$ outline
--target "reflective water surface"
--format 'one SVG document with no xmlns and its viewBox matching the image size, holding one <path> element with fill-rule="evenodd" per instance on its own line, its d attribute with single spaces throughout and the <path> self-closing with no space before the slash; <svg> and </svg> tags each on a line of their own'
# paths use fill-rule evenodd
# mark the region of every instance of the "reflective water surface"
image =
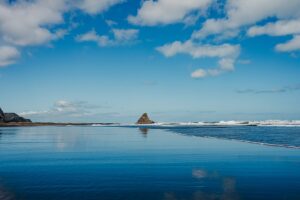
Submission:
<svg viewBox="0 0 300 200">
<path fill-rule="evenodd" d="M 174 200 L 231 199 L 300 199 L 300 150 L 298 149 L 268 146 L 228 140 L 199 137 L 179 131 L 171 131 L 160 129 L 105 127 L 26 127 L 22 128 L 0 128 L 0 199 L 42 200 L 73 199 L 152 199 Z"/>
</svg>

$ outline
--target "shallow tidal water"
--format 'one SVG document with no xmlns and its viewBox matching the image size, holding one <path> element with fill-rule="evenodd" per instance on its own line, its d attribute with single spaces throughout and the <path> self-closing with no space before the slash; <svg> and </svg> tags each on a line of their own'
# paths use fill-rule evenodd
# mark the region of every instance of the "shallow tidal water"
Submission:
<svg viewBox="0 0 300 200">
<path fill-rule="evenodd" d="M 157 199 L 168 200 L 237 199 L 300 199 L 300 149 L 249 143 L 236 140 L 228 130 L 214 129 L 151 129 L 132 127 L 73 127 L 34 127 L 0 128 L 0 200 L 20 199 L 25 200 L 82 200 L 99 199 L 152 200 Z M 297 146 L 300 136 L 300 127 L 280 130 L 280 134 L 285 131 L 293 146 Z M 263 135 L 266 129 L 243 128 L 243 133 L 250 135 L 248 139 L 253 137 L 253 131 Z M 264 138 L 262 142 L 275 141 L 272 135 Z M 226 137 L 217 137 L 224 133 Z M 289 141 L 282 144 L 289 146 Z M 255 138 L 261 138 L 255 134 Z"/>
</svg>

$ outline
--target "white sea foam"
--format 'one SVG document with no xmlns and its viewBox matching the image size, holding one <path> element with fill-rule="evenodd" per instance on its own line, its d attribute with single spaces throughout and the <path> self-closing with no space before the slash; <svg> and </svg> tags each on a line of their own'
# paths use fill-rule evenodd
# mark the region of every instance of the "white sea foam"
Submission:
<svg viewBox="0 0 300 200">
<path fill-rule="evenodd" d="M 109 125 L 110 126 L 134 126 L 139 127 L 143 126 L 150 127 L 191 127 L 220 126 L 265 126 L 286 127 L 300 127 L 300 120 L 275 120 L 255 121 L 240 121 L 230 120 L 232 121 L 228 121 L 208 122 L 159 122 L 152 124 L 147 124 L 143 125 L 137 124 L 117 124 Z M 91 126 L 107 126 L 107 125 L 99 124 L 94 124 Z"/>
<path fill-rule="evenodd" d="M 92 124 L 91 126 L 97 127 L 100 126 L 100 127 L 105 125 L 101 124 Z"/>
<path fill-rule="evenodd" d="M 250 122 L 250 123 L 261 126 L 300 126 L 300 120 L 289 120 L 291 121 L 287 120 L 268 120 L 264 121 L 254 121 Z"/>
</svg>

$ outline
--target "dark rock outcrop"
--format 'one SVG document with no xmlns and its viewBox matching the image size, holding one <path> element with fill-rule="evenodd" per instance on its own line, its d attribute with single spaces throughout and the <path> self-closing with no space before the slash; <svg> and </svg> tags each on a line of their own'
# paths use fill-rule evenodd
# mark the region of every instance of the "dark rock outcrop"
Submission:
<svg viewBox="0 0 300 200">
<path fill-rule="evenodd" d="M 4 113 L 0 107 L 0 122 L 4 122 L 5 115 L 4 114 Z"/>
<path fill-rule="evenodd" d="M 21 117 L 15 113 L 6 113 L 4 114 L 5 116 L 5 122 L 32 122 L 30 121 L 32 120 L 28 119 Z"/>
<path fill-rule="evenodd" d="M 139 119 L 136 123 L 137 124 L 151 124 L 156 123 L 154 121 L 150 120 L 147 114 L 148 113 L 144 113 Z"/>
<path fill-rule="evenodd" d="M 31 122 L 31 120 L 29 119 L 24 118 L 20 116 L 15 113 L 4 113 L 0 107 L 0 122 L 4 123 L 13 122 Z"/>
</svg>

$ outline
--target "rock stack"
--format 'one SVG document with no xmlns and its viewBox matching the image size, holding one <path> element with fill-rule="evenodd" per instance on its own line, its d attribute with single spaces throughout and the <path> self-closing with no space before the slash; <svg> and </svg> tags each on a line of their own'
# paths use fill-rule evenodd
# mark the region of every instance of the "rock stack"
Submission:
<svg viewBox="0 0 300 200">
<path fill-rule="evenodd" d="M 0 107 L 0 123 L 16 122 L 31 122 L 31 120 L 29 119 L 24 118 L 20 116 L 15 113 L 4 113 Z"/>
<path fill-rule="evenodd" d="M 156 123 L 154 121 L 150 120 L 147 114 L 148 113 L 144 113 L 138 120 L 136 123 L 137 124 L 151 124 Z"/>
</svg>

